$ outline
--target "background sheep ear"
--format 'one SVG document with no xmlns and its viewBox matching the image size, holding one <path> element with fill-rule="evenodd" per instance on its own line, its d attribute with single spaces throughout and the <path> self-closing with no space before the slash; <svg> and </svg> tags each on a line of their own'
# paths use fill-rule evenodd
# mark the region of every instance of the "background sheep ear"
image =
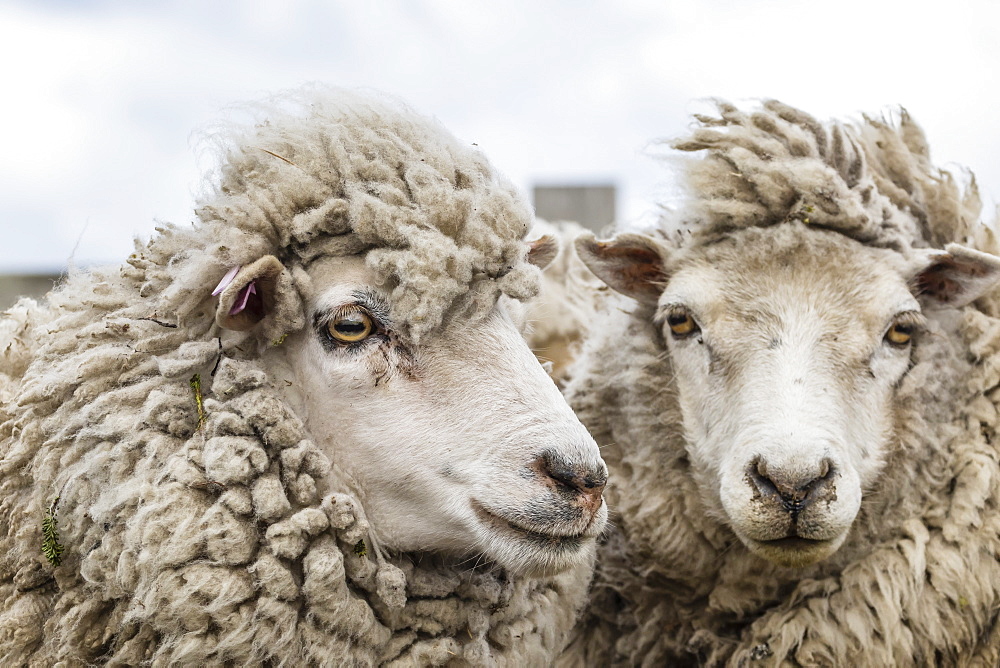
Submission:
<svg viewBox="0 0 1000 668">
<path fill-rule="evenodd" d="M 576 249 L 580 258 L 594 274 L 612 288 L 643 303 L 656 304 L 667 282 L 665 257 L 666 251 L 650 237 L 636 234 L 622 234 L 609 241 L 598 241 L 593 234 L 585 234 L 576 239 Z"/>
<path fill-rule="evenodd" d="M 240 269 L 220 294 L 216 312 L 216 322 L 222 328 L 238 331 L 246 331 L 251 329 L 268 315 L 274 312 L 278 280 L 284 271 L 282 263 L 274 256 L 268 255 Z"/>
<path fill-rule="evenodd" d="M 529 243 L 529 248 L 527 256 L 528 262 L 541 269 L 543 269 L 553 261 L 559 252 L 559 243 L 557 239 L 550 235 L 545 235 Z"/>
<path fill-rule="evenodd" d="M 916 294 L 926 308 L 957 308 L 967 305 L 984 294 L 1000 282 L 1000 257 L 978 251 L 956 244 L 949 244 L 944 251 L 922 251 L 918 266 L 910 281 Z"/>
</svg>

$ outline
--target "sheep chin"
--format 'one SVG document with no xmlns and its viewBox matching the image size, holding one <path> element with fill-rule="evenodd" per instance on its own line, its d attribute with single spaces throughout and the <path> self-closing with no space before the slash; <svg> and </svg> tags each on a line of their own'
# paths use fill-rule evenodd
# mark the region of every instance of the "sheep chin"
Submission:
<svg viewBox="0 0 1000 668">
<path fill-rule="evenodd" d="M 833 555 L 845 541 L 847 531 L 834 538 L 825 540 L 815 540 L 795 537 L 769 541 L 759 541 L 737 534 L 740 539 L 750 552 L 776 565 L 791 568 L 803 568 L 819 562 Z"/>
<path fill-rule="evenodd" d="M 591 537 L 583 537 L 553 541 L 547 545 L 543 539 L 527 539 L 519 541 L 513 541 L 508 538 L 496 536 L 486 536 L 484 552 L 485 556 L 515 577 L 524 578 L 552 577 L 571 570 L 590 561 L 596 548 L 596 539 Z"/>
</svg>

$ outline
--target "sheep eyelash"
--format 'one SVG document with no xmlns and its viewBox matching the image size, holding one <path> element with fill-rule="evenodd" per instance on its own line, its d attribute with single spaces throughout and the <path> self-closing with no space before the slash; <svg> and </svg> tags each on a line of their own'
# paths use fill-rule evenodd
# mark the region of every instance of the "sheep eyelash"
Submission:
<svg viewBox="0 0 1000 668">
<path fill-rule="evenodd" d="M 356 290 L 352 295 L 354 302 L 353 304 L 345 304 L 341 309 L 347 308 L 360 307 L 365 309 L 377 322 L 381 329 L 389 330 L 392 324 L 390 316 L 390 311 L 388 302 L 384 296 L 374 290 L 368 289 Z M 343 312 L 339 309 L 332 315 L 339 315 Z"/>
<path fill-rule="evenodd" d="M 697 322 L 699 320 L 689 308 L 682 304 L 676 302 L 662 305 L 657 310 L 654 316 L 653 322 L 657 327 L 662 328 L 665 326 L 668 318 L 673 315 L 688 314 Z"/>
<path fill-rule="evenodd" d="M 912 327 L 914 334 L 925 331 L 927 324 L 927 318 L 919 311 L 913 310 L 904 312 L 894 315 L 884 329 L 882 335 L 884 338 L 889 330 L 896 325 L 902 325 Z"/>
<path fill-rule="evenodd" d="M 887 326 L 886 330 L 894 325 L 899 324 L 911 326 L 918 330 L 926 329 L 927 319 L 920 311 L 912 310 L 896 314 Z"/>
</svg>

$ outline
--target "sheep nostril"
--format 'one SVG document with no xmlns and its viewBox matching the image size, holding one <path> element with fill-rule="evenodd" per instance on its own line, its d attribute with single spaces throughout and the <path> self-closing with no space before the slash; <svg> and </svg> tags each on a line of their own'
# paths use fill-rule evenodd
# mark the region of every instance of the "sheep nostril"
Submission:
<svg viewBox="0 0 1000 668">
<path fill-rule="evenodd" d="M 760 493 L 767 496 L 779 494 L 778 488 L 768 475 L 767 467 L 763 459 L 758 458 L 750 463 L 747 473 L 750 480 Z"/>
<path fill-rule="evenodd" d="M 560 457 L 546 452 L 536 462 L 538 472 L 545 476 L 554 482 L 557 489 L 579 497 L 583 506 L 595 511 L 601 506 L 602 494 L 607 482 L 607 472 L 604 466 L 590 466 L 571 463 Z"/>
<path fill-rule="evenodd" d="M 763 458 L 756 458 L 748 468 L 748 476 L 755 487 L 765 497 L 777 498 L 785 511 L 795 516 L 811 504 L 820 496 L 819 492 L 831 482 L 836 471 L 834 464 L 829 458 L 824 458 L 813 473 L 795 475 L 787 474 L 779 470 L 769 469 Z"/>
<path fill-rule="evenodd" d="M 767 467 L 765 462 L 762 458 L 758 458 L 753 462 L 751 463 L 752 473 L 756 474 L 755 477 L 762 480 L 770 482 L 770 479 L 767 472 Z"/>
</svg>

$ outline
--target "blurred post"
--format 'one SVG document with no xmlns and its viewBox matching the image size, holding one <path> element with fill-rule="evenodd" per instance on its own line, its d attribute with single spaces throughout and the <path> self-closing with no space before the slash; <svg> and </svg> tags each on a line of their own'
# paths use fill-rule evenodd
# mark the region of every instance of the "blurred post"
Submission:
<svg viewBox="0 0 1000 668">
<path fill-rule="evenodd" d="M 58 274 L 0 274 L 0 311 L 8 308 L 14 304 L 19 297 L 26 296 L 39 299 L 51 290 L 60 277 Z"/>
<path fill-rule="evenodd" d="M 590 185 L 536 185 L 533 189 L 534 208 L 538 217 L 552 222 L 564 220 L 574 221 L 595 232 L 600 232 L 614 223 L 616 215 L 616 186 L 612 184 L 594 184 Z"/>
</svg>

